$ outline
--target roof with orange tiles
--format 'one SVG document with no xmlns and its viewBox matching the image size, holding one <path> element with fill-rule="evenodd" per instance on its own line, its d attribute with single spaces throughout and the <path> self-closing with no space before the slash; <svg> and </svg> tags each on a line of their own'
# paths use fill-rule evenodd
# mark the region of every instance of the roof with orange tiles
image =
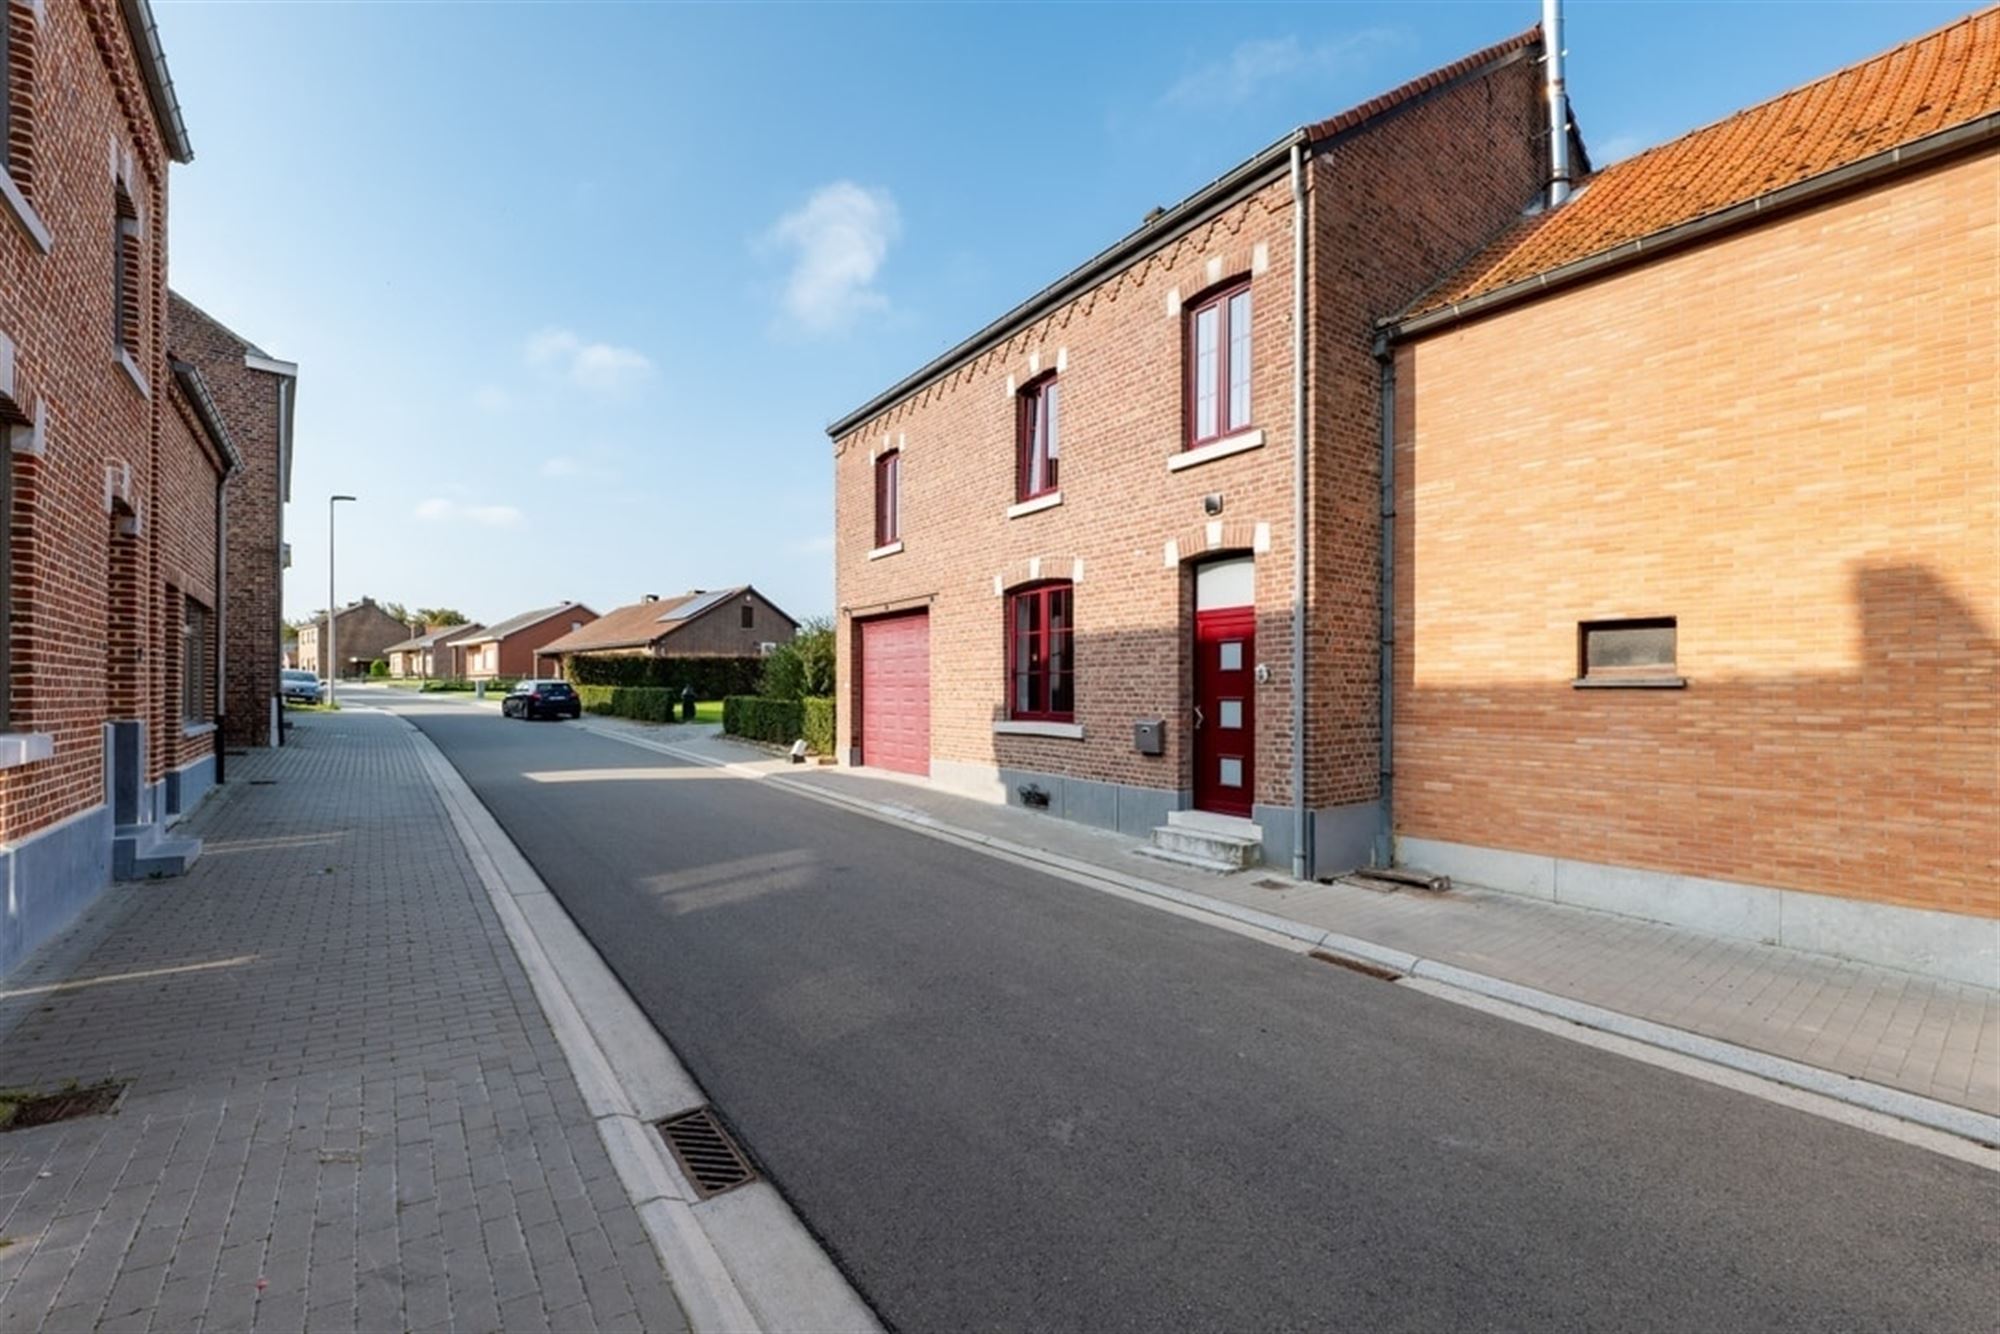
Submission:
<svg viewBox="0 0 2000 1334">
<path fill-rule="evenodd" d="M 1597 172 L 1564 205 L 1519 221 L 1397 318 L 1401 323 L 1454 307 L 1724 211 L 2000 112 L 2000 6 L 1994 6 Z"/>
<path fill-rule="evenodd" d="M 1170 208 L 1153 211 L 1138 228 L 895 385 L 829 425 L 828 434 L 836 440 L 1085 291 L 1105 281 L 1176 238 L 1216 210 L 1267 184 L 1274 174 L 1285 170 L 1293 145 L 1324 145 L 1328 140 L 1367 129 L 1385 117 L 1461 79 L 1488 73 L 1500 63 L 1522 59 L 1542 45 L 1540 24 L 1432 71 L 1330 118 L 1293 131 Z"/>
</svg>

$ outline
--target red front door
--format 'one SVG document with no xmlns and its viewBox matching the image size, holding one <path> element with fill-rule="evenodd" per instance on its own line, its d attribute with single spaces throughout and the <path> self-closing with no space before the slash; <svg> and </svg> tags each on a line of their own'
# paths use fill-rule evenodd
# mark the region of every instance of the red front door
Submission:
<svg viewBox="0 0 2000 1334">
<path fill-rule="evenodd" d="M 1245 817 L 1251 816 L 1254 784 L 1255 716 L 1255 607 L 1238 607 L 1196 612 L 1194 691 L 1194 795 L 1197 809 Z"/>
</svg>

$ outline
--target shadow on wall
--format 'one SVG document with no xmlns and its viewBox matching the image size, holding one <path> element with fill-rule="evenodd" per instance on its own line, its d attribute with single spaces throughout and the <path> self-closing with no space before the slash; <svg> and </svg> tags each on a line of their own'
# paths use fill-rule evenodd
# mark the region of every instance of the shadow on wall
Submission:
<svg viewBox="0 0 2000 1334">
<path fill-rule="evenodd" d="M 1987 916 L 2000 914 L 2000 641 L 1978 612 L 1926 566 L 1863 563 L 1852 575 L 1851 603 L 1858 611 L 1862 642 L 1859 670 L 1831 675 L 1709 677 L 1697 665 L 1715 635 L 1696 605 L 1676 609 L 1685 690 L 1577 689 L 1566 678 L 1542 683 L 1413 685 L 1423 650 L 1400 642 L 1396 672 L 1396 824 L 1397 834 Z"/>
</svg>

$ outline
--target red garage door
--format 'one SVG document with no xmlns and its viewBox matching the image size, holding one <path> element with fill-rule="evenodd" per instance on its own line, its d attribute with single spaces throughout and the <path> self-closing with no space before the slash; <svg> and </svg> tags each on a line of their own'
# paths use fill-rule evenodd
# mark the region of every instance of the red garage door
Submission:
<svg viewBox="0 0 2000 1334">
<path fill-rule="evenodd" d="M 921 612 L 861 622 L 861 676 L 862 688 L 860 742 L 862 764 L 925 775 L 929 772 L 929 686 L 928 615 Z"/>
</svg>

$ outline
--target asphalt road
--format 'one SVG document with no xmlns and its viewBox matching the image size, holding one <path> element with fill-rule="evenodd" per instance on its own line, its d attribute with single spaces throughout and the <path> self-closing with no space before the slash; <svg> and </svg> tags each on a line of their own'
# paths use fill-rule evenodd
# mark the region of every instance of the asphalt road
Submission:
<svg viewBox="0 0 2000 1334">
<path fill-rule="evenodd" d="M 831 808 L 559 724 L 504 721 L 485 711 L 446 706 L 410 713 L 450 757 L 632 991 L 760 1163 L 886 1322 L 902 1330 L 1367 1329 L 1995 1330 L 2000 1301 L 2000 1178 L 1969 1165 L 1589 1048 Z"/>
</svg>

